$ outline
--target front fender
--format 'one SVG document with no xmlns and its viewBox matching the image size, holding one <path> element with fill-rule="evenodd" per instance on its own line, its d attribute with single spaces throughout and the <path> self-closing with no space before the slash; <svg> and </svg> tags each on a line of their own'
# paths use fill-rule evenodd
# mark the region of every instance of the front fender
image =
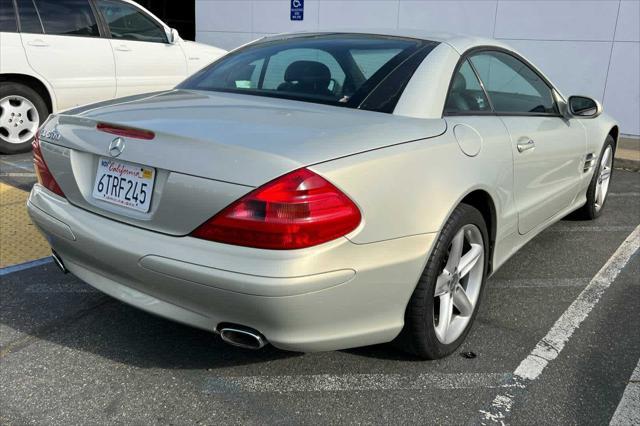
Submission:
<svg viewBox="0 0 640 426">
<path fill-rule="evenodd" d="M 607 137 L 615 127 L 619 129 L 618 122 L 612 117 L 606 113 L 602 113 L 598 117 L 590 119 L 588 118 L 571 118 L 580 121 L 585 128 L 587 140 L 587 152 L 598 156 L 600 153 Z"/>
</svg>

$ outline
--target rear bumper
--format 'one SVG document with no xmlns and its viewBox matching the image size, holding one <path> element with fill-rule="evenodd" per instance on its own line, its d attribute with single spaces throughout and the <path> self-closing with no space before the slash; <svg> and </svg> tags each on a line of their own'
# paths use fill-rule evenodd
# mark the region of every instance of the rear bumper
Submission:
<svg viewBox="0 0 640 426">
<path fill-rule="evenodd" d="M 421 272 L 436 234 L 426 234 L 358 246 L 343 238 L 320 246 L 294 251 L 269 251 L 219 244 L 188 237 L 169 236 L 120 223 L 80 209 L 37 185 L 32 190 L 27 206 L 33 220 L 72 273 L 96 288 L 124 302 L 152 313 L 213 332 L 220 323 L 234 323 L 257 329 L 277 348 L 300 351 L 315 351 L 341 349 L 390 341 L 399 333 L 403 325 L 405 308 Z"/>
</svg>

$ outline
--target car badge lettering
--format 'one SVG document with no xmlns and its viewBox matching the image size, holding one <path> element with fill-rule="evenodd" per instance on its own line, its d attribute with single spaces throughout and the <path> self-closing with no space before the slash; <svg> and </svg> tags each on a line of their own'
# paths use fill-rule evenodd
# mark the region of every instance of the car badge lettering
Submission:
<svg viewBox="0 0 640 426">
<path fill-rule="evenodd" d="M 40 132 L 40 136 L 42 139 L 46 139 L 54 141 L 59 141 L 61 138 L 61 134 L 55 129 L 48 131 L 44 129 L 43 128 Z"/>
</svg>

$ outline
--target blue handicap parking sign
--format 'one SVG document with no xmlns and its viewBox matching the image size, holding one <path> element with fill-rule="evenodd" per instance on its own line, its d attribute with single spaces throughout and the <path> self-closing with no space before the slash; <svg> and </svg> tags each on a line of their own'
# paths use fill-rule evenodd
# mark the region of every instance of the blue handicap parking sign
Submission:
<svg viewBox="0 0 640 426">
<path fill-rule="evenodd" d="M 304 17 L 304 0 L 291 0 L 291 6 L 290 19 L 293 21 L 302 21 Z"/>
</svg>

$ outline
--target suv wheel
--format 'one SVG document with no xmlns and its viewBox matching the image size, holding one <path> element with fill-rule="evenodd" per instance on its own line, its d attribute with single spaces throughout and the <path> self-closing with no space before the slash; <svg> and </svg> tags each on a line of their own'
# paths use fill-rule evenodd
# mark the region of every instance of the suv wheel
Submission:
<svg viewBox="0 0 640 426">
<path fill-rule="evenodd" d="M 8 82 L 0 85 L 0 152 L 4 154 L 10 154 L 28 151 L 41 123 L 46 119 L 48 112 L 45 102 L 37 92 L 23 84 Z"/>
</svg>

